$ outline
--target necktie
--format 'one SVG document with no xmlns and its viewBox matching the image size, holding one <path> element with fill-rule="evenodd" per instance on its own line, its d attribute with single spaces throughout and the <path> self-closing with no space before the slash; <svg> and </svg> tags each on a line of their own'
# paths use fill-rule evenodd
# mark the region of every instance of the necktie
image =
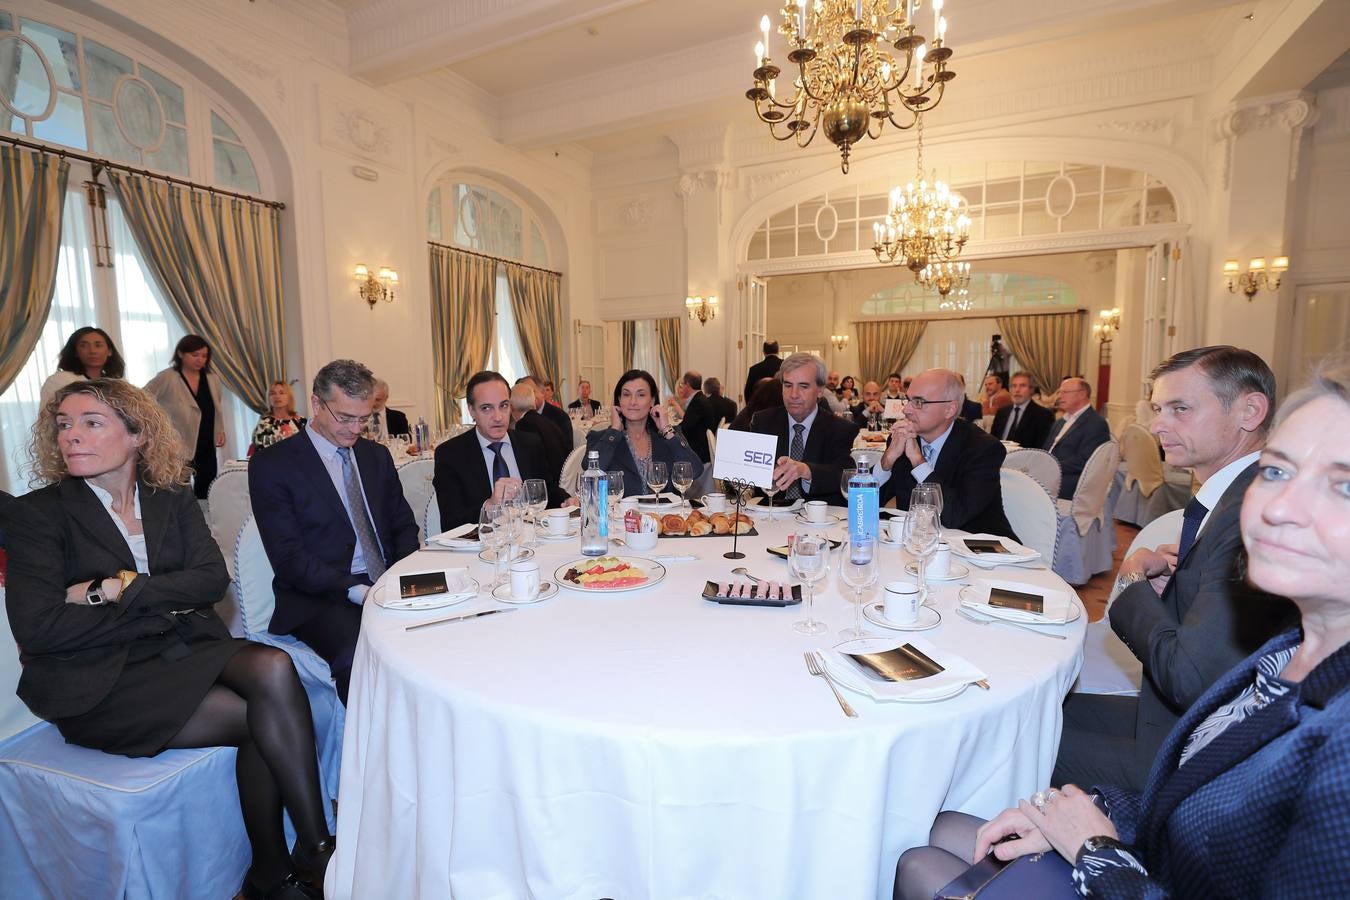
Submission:
<svg viewBox="0 0 1350 900">
<path fill-rule="evenodd" d="M 1197 498 L 1192 498 L 1185 507 L 1183 514 L 1183 524 L 1178 551 L 1178 567 L 1181 565 L 1195 542 L 1201 522 L 1209 511 Z"/>
<path fill-rule="evenodd" d="M 383 574 L 386 568 L 372 524 L 368 515 L 364 499 L 351 458 L 351 448 L 339 447 L 338 452 L 342 462 L 344 485 L 350 510 L 351 521 L 364 559 L 367 575 L 373 583 Z"/>
<path fill-rule="evenodd" d="M 804 452 L 804 440 L 805 425 L 801 423 L 795 423 L 793 427 L 794 433 L 789 450 L 789 456 L 794 460 L 801 460 Z M 790 501 L 795 501 L 803 496 L 799 480 L 790 485 L 783 495 Z"/>
<path fill-rule="evenodd" d="M 1017 429 L 1020 418 L 1020 414 L 1022 410 L 1020 406 L 1014 406 L 1014 411 L 1005 430 L 1003 437 L 1004 440 L 1009 440 L 1011 436 Z"/>
<path fill-rule="evenodd" d="M 504 442 L 490 442 L 489 447 L 494 453 L 492 480 L 494 485 L 497 480 L 510 477 L 509 469 L 501 451 Z"/>
</svg>

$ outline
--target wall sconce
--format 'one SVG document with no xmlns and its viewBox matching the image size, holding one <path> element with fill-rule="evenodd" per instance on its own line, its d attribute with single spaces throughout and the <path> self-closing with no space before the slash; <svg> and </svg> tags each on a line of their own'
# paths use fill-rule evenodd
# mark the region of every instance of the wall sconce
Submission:
<svg viewBox="0 0 1350 900">
<path fill-rule="evenodd" d="M 1095 339 L 1104 344 L 1111 343 L 1115 332 L 1119 330 L 1121 318 L 1121 311 L 1118 307 L 1107 310 L 1101 310 L 1099 321 L 1093 325 L 1093 335 Z"/>
<path fill-rule="evenodd" d="M 699 321 L 702 326 L 716 317 L 718 302 L 717 296 L 708 297 L 687 297 L 685 302 L 687 311 L 690 319 Z"/>
<path fill-rule="evenodd" d="M 845 334 L 841 335 L 831 335 L 830 340 L 836 350 L 843 351 L 847 346 L 850 340 L 849 335 Z"/>
<path fill-rule="evenodd" d="M 1274 292 L 1280 287 L 1281 277 L 1289 268 L 1288 257 L 1280 256 L 1273 259 L 1268 268 L 1264 258 L 1251 258 L 1246 272 L 1240 272 L 1238 260 L 1234 259 L 1226 260 L 1223 267 L 1223 274 L 1227 281 L 1227 286 L 1230 293 L 1236 293 L 1240 290 L 1250 302 L 1263 285 Z"/>
<path fill-rule="evenodd" d="M 377 273 L 372 273 L 366 265 L 359 264 L 354 267 L 353 278 L 357 281 L 359 294 L 372 309 L 380 301 L 393 302 L 395 295 L 394 290 L 400 278 L 394 269 L 382 266 Z"/>
</svg>

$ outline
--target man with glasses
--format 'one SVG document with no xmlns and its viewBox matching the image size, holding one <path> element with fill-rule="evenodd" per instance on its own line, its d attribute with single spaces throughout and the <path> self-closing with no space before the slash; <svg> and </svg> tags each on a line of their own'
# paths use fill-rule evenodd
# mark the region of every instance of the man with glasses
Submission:
<svg viewBox="0 0 1350 900">
<path fill-rule="evenodd" d="M 907 509 L 911 492 L 917 483 L 936 483 L 942 485 L 943 503 L 941 523 L 945 527 L 1017 538 L 1004 514 L 999 473 L 1006 453 L 1001 443 L 958 415 L 965 397 L 960 376 L 950 369 L 928 369 L 913 378 L 904 406 L 904 417 L 894 423 L 881 465 L 887 479 L 882 488 L 882 503 L 894 495 L 898 508 Z"/>
<path fill-rule="evenodd" d="M 1044 446 L 1060 463 L 1062 475 L 1059 498 L 1072 500 L 1085 465 L 1096 448 L 1111 439 L 1110 427 L 1091 405 L 1091 387 L 1082 376 L 1068 376 L 1063 379 L 1058 394 L 1057 405 L 1063 415 L 1052 427 Z"/>
<path fill-rule="evenodd" d="M 305 437 L 279 442 L 254 454 L 249 465 L 250 502 L 262 541 L 274 571 L 275 606 L 268 630 L 277 634 L 291 634 L 308 645 L 329 664 L 341 701 L 346 703 L 353 653 L 360 627 L 363 605 L 370 587 L 391 565 L 418 549 L 417 525 L 401 488 L 392 457 L 384 447 L 360 436 L 374 405 L 375 379 L 368 367 L 351 360 L 336 360 L 324 366 L 315 376 Z"/>
</svg>

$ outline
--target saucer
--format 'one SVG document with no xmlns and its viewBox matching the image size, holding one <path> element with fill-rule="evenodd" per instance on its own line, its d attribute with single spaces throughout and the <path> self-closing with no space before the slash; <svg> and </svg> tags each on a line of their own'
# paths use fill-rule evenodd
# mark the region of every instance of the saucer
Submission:
<svg viewBox="0 0 1350 900">
<path fill-rule="evenodd" d="M 540 592 L 535 598 L 527 600 L 517 600 L 512 595 L 509 583 L 500 585 L 491 591 L 493 598 L 501 602 L 516 605 L 528 605 L 541 602 L 558 594 L 559 588 L 554 582 L 549 581 L 541 583 Z"/>
<path fill-rule="evenodd" d="M 552 542 L 558 542 L 576 538 L 580 532 L 580 523 L 574 523 L 565 534 L 559 535 L 554 534 L 544 529 L 536 529 L 536 535 L 538 540 Z"/>
<path fill-rule="evenodd" d="M 919 608 L 917 621 L 909 625 L 899 625 L 891 623 L 883 618 L 880 610 L 882 605 L 878 600 L 864 605 L 862 613 L 867 622 L 883 629 L 908 632 L 929 630 L 938 626 L 941 622 L 941 617 L 937 610 L 925 605 Z"/>
<path fill-rule="evenodd" d="M 970 569 L 966 566 L 953 561 L 950 566 L 949 572 L 945 575 L 939 575 L 929 572 L 926 577 L 930 581 L 956 581 L 966 578 L 970 573 Z M 917 562 L 909 562 L 905 567 L 906 574 L 917 578 L 918 574 Z"/>
<path fill-rule="evenodd" d="M 490 564 L 494 563 L 497 551 L 495 550 L 484 549 L 478 554 L 478 558 L 482 561 Z M 534 550 L 527 548 L 518 548 L 519 552 L 512 561 L 518 561 L 532 558 L 534 555 Z"/>
<path fill-rule="evenodd" d="M 801 524 L 820 527 L 826 527 L 844 522 L 845 520 L 844 516 L 828 513 L 823 521 L 814 521 L 806 518 L 800 511 L 793 516 L 795 521 Z"/>
</svg>

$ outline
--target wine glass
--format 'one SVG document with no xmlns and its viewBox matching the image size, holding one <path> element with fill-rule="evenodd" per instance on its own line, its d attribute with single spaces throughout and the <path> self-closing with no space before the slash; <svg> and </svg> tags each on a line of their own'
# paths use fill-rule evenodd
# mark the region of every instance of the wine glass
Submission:
<svg viewBox="0 0 1350 900">
<path fill-rule="evenodd" d="M 761 488 L 768 500 L 768 515 L 771 520 L 774 515 L 773 498 L 780 491 L 775 482 L 771 479 L 768 485 Z"/>
<path fill-rule="evenodd" d="M 671 468 L 671 482 L 681 496 L 682 508 L 688 505 L 684 495 L 693 484 L 694 480 L 693 465 L 687 461 L 676 461 Z"/>
<path fill-rule="evenodd" d="M 493 589 L 499 585 L 498 577 L 501 571 L 500 561 L 503 556 L 503 543 L 507 536 L 508 529 L 502 524 L 506 509 L 499 501 L 489 500 L 481 506 L 478 531 L 484 549 L 488 551 L 493 564 L 494 575 L 492 585 Z"/>
<path fill-rule="evenodd" d="M 647 485 L 655 496 L 655 502 L 659 502 L 660 496 L 669 479 L 667 463 L 663 461 L 653 461 L 649 463 L 646 477 Z"/>
<path fill-rule="evenodd" d="M 922 604 L 927 602 L 926 563 L 936 550 L 940 536 L 940 529 L 937 508 L 930 506 L 911 506 L 905 521 L 905 548 L 909 554 L 915 558 Z"/>
<path fill-rule="evenodd" d="M 540 518 L 548 503 L 547 485 L 544 479 L 538 478 L 531 478 L 524 481 L 523 492 L 533 530 L 526 533 L 530 534 L 530 544 L 534 545 Z"/>
<path fill-rule="evenodd" d="M 624 474 L 622 470 L 606 471 L 608 508 L 607 513 L 611 518 L 618 515 L 624 495 Z"/>
<path fill-rule="evenodd" d="M 823 534 L 797 534 L 789 545 L 789 562 L 794 575 L 807 586 L 806 619 L 793 624 L 793 630 L 803 634 L 817 634 L 826 630 L 826 625 L 813 619 L 814 584 L 825 577 L 828 571 L 828 558 L 830 544 Z"/>
<path fill-rule="evenodd" d="M 923 482 L 918 484 L 912 489 L 910 499 L 910 507 L 919 506 L 930 506 L 936 509 L 939 522 L 941 517 L 943 503 L 942 486 L 938 483 Z"/>
<path fill-rule="evenodd" d="M 846 502 L 849 494 L 849 484 L 857 472 L 857 468 L 844 468 L 841 473 L 840 486 L 841 493 Z"/>
<path fill-rule="evenodd" d="M 862 638 L 866 636 L 862 629 L 862 592 L 876 583 L 878 576 L 875 543 L 870 539 L 865 539 L 850 543 L 845 543 L 841 548 L 840 574 L 845 583 L 854 590 L 855 627 L 841 630 L 839 636 L 846 639 Z"/>
</svg>

